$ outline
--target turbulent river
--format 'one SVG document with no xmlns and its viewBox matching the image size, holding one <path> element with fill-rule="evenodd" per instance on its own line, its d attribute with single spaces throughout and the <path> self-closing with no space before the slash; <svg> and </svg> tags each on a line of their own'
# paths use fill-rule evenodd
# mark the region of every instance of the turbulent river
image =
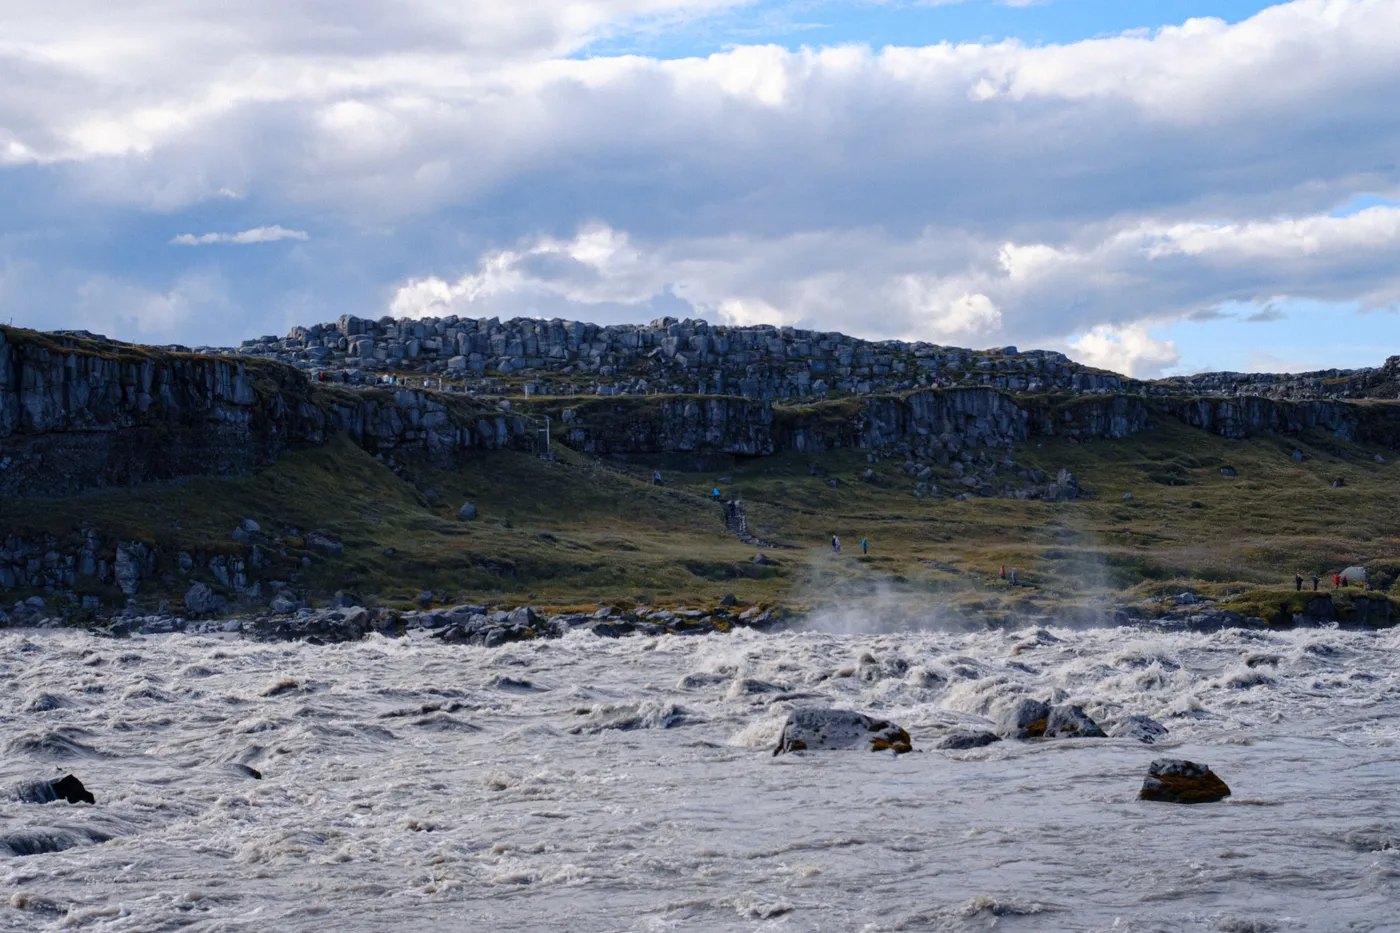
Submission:
<svg viewBox="0 0 1400 933">
<path fill-rule="evenodd" d="M 0 633 L 4 784 L 74 772 L 98 798 L 95 806 L 0 801 L 0 837 L 71 846 L 22 856 L 0 840 L 0 930 L 201 931 L 924 931 L 1400 931 L 1400 672 L 1400 632 L 1365 633 L 1325 629 L 1176 634 L 1129 628 L 1043 629 L 1004 632 L 869 634 L 810 632 L 605 640 L 586 633 L 492 649 L 447 646 L 419 636 L 322 647 L 176 635 L 105 640 L 70 631 Z M 1156 747 L 1122 739 L 1010 741 L 963 753 L 932 748 L 953 727 L 977 723 L 1020 696 L 1080 704 L 1105 727 L 1130 714 L 1152 715 L 1172 730 Z M 786 711 L 802 704 L 848 706 L 905 725 L 917 751 L 901 757 L 848 751 L 771 756 Z M 1136 800 L 1148 762 L 1163 755 L 1208 763 L 1234 790 L 1226 802 L 1189 807 Z"/>
</svg>

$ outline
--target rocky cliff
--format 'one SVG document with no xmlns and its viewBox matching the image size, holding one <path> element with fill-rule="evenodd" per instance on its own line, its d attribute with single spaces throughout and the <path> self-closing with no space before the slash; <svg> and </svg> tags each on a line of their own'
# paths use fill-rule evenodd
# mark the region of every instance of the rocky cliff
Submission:
<svg viewBox="0 0 1400 933">
<path fill-rule="evenodd" d="M 192 475 L 238 475 L 271 461 L 289 447 L 322 443 L 331 432 L 343 432 L 372 452 L 413 449 L 447 461 L 473 449 L 533 448 L 542 443 L 546 416 L 555 437 L 582 451 L 610 457 L 678 456 L 694 464 L 716 456 L 762 456 L 783 451 L 811 453 L 850 447 L 943 462 L 964 449 L 1005 448 L 1033 437 L 1124 439 L 1168 418 L 1227 437 L 1325 431 L 1337 438 L 1400 446 L 1400 409 L 1393 403 L 1110 392 L 1097 383 L 1087 390 L 1021 391 L 989 385 L 950 384 L 787 404 L 745 396 L 703 395 L 590 396 L 506 401 L 472 396 L 459 386 L 355 385 L 315 378 L 277 361 L 140 347 L 73 335 L 50 335 L 0 328 L 0 497 L 63 496 L 97 488 Z M 1063 363 L 1049 357 L 1010 356 L 1007 347 L 997 365 L 1034 360 L 1039 372 L 1059 374 Z M 563 327 L 564 351 L 593 332 Z M 531 351 L 555 354 L 557 345 L 547 340 Z M 626 329 L 640 348 L 653 338 Z M 747 346 L 751 338 L 731 336 L 732 346 Z M 1070 383 L 1083 382 L 1086 373 L 1070 373 Z M 943 353 L 921 358 L 942 365 Z M 661 356 L 682 344 L 667 343 Z"/>
<path fill-rule="evenodd" d="M 523 418 L 460 399 L 404 389 L 354 392 L 312 384 L 299 372 L 282 364 L 179 352 L 0 328 L 0 498 L 70 495 L 97 488 L 194 475 L 239 475 L 271 461 L 290 446 L 322 443 L 328 431 L 345 431 L 369 449 L 419 448 L 434 453 L 532 443 L 531 427 Z"/>
</svg>

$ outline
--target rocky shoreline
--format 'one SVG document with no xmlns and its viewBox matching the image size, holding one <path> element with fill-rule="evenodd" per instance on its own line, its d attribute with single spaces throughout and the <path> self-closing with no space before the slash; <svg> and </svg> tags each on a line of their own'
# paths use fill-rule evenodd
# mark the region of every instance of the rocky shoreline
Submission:
<svg viewBox="0 0 1400 933">
<path fill-rule="evenodd" d="M 165 634 L 228 635 L 263 641 L 302 641 L 325 644 L 359 640 L 373 634 L 398 638 L 418 633 L 447 644 L 493 647 L 526 640 L 561 638 L 576 630 L 604 638 L 706 635 L 742 629 L 781 631 L 821 626 L 833 607 L 741 606 L 727 596 L 720 606 L 621 609 L 612 606 L 566 611 L 526 605 L 506 607 L 468 604 L 408 611 L 352 605 L 345 597 L 328 607 L 297 606 L 245 614 L 218 613 L 192 617 L 130 606 L 111 615 L 51 613 L 41 597 L 32 597 L 0 612 L 0 630 L 79 628 L 106 637 Z M 956 629 L 1030 629 L 1038 635 L 1023 647 L 1034 647 L 1051 638 L 1045 626 L 1139 626 L 1164 631 L 1214 632 L 1226 629 L 1280 630 L 1285 628 L 1339 625 L 1358 628 L 1383 628 L 1395 624 L 1386 596 L 1352 595 L 1350 616 L 1344 619 L 1328 593 L 1315 595 L 1304 612 L 1271 619 L 1246 615 L 1186 593 L 1145 604 L 1122 604 L 1099 608 L 1072 607 L 1033 615 L 944 610 L 929 615 L 928 626 Z"/>
</svg>

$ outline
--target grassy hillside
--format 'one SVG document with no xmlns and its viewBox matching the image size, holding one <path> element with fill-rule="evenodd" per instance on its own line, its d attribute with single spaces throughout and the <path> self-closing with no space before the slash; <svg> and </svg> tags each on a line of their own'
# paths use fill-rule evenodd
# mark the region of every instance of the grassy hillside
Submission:
<svg viewBox="0 0 1400 933">
<path fill-rule="evenodd" d="M 1037 606 L 1089 606 L 1192 589 L 1263 613 L 1287 599 L 1294 570 L 1325 575 L 1353 563 L 1366 563 L 1387 587 L 1400 567 L 1400 466 L 1375 461 L 1382 451 L 1320 437 L 1231 441 L 1171 422 L 1129 440 L 1076 444 L 1064 439 L 1028 443 L 1012 453 L 1018 468 L 1071 469 L 1093 497 L 1061 503 L 991 499 L 951 500 L 952 473 L 935 474 L 943 496 L 918 500 L 899 460 L 870 463 L 862 451 L 755 458 L 714 473 L 664 473 L 665 486 L 650 485 L 650 468 L 604 463 L 556 445 L 557 463 L 507 451 L 479 454 L 462 469 L 448 471 L 410 460 L 391 467 L 345 441 L 286 455 L 274 466 L 241 480 L 199 479 L 57 500 L 0 503 L 0 525 L 10 535 L 52 534 L 74 549 L 92 527 L 109 540 L 143 540 L 161 548 L 159 576 L 142 587 L 142 601 L 180 594 L 189 582 L 176 575 L 177 552 L 249 556 L 250 548 L 230 536 L 241 520 L 253 517 L 273 539 L 263 546 L 270 563 L 252 576 L 324 594 L 343 589 L 369 602 L 398 604 L 429 590 L 437 602 L 488 600 L 569 605 L 626 600 L 657 603 L 711 601 L 730 591 L 747 601 L 802 605 L 860 593 L 887 593 L 997 613 L 1031 611 Z M 753 564 L 754 551 L 724 530 L 721 507 L 707 501 L 714 485 L 746 502 L 751 532 L 784 548 L 764 552 L 775 564 Z M 311 531 L 344 542 L 343 558 L 327 558 L 306 548 Z M 459 522 L 456 511 L 465 500 L 479 504 L 479 520 Z M 1000 565 L 1017 568 L 1022 586 L 1012 588 L 997 577 Z M 833 533 L 843 538 L 844 552 L 834 556 L 827 545 Z M 872 545 L 868 556 L 858 552 L 862 536 Z"/>
</svg>

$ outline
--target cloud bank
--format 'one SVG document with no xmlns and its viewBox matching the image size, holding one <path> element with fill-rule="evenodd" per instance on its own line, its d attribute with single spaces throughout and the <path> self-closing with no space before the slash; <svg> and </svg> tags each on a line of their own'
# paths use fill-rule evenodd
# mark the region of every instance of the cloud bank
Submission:
<svg viewBox="0 0 1400 933">
<path fill-rule="evenodd" d="M 740 46 L 702 58 L 587 57 L 589 43 L 632 30 L 657 30 L 738 5 L 724 0 L 555 0 L 513 5 L 415 1 L 395 8 L 349 0 L 331 24 L 313 3 L 177 4 L 152 20 L 88 0 L 41 4 L 22 0 L 8 17 L 0 61 L 0 173 L 53 185 L 97 212 L 176 217 L 247 208 L 332 234 L 307 245 L 319 262 L 271 276 L 282 291 L 315 292 L 362 268 L 375 278 L 354 288 L 357 313 L 556 315 L 616 321 L 676 312 L 736 323 L 773 322 L 946 342 L 1059 346 L 1094 363 L 1149 376 L 1182 363 L 1179 352 L 1153 329 L 1230 305 L 1304 299 L 1390 310 L 1400 302 L 1400 116 L 1399 5 L 1389 0 L 1293 0 L 1233 25 L 1213 19 L 1063 45 L 1033 46 L 1013 41 L 909 48 Z M 231 234 L 176 234 L 180 245 L 306 239 L 302 230 L 273 226 Z M 1359 194 L 1378 197 L 1378 206 L 1334 217 Z M 167 269 L 155 292 L 197 270 Z"/>
</svg>

